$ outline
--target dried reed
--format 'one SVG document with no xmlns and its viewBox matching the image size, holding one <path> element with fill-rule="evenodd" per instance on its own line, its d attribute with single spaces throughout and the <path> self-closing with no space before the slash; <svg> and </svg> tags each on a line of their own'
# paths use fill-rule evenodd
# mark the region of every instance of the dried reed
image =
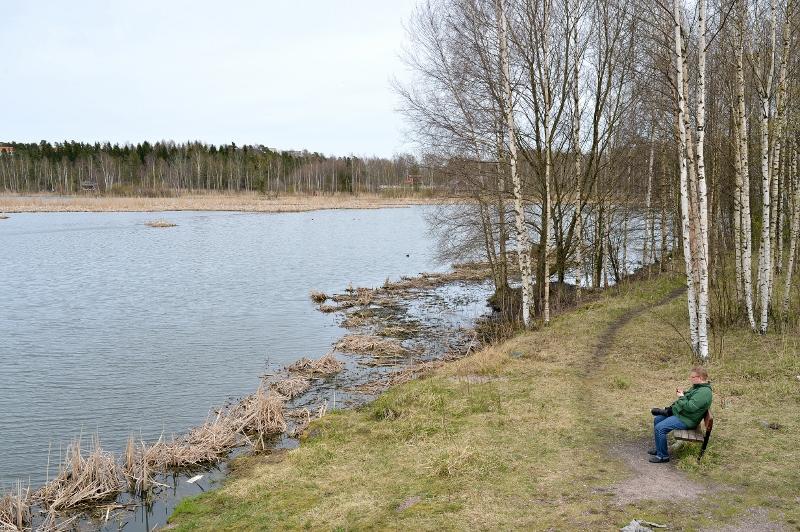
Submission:
<svg viewBox="0 0 800 532">
<path fill-rule="evenodd" d="M 339 310 L 339 307 L 334 305 L 325 305 L 323 304 L 318 308 L 321 312 L 326 313 L 330 313 L 335 312 Z"/>
<path fill-rule="evenodd" d="M 232 407 L 229 412 L 228 417 L 236 428 L 239 433 L 246 436 L 249 432 L 261 435 L 282 433 L 288 428 L 283 413 L 283 398 L 271 393 L 265 393 L 264 388 L 259 386 L 259 390 Z"/>
<path fill-rule="evenodd" d="M 23 486 L 21 481 L 17 480 L 16 485 L 16 492 L 13 486 L 7 495 L 4 490 L 2 498 L 0 498 L 0 530 L 17 531 L 28 530 L 31 520 L 31 515 L 29 493 L 30 489 Z"/>
<path fill-rule="evenodd" d="M 291 399 L 305 393 L 311 386 L 310 380 L 304 376 L 298 376 L 275 382 L 270 385 L 270 388 L 282 396 Z"/>
<path fill-rule="evenodd" d="M 187 468 L 201 464 L 218 462 L 233 449 L 241 444 L 240 440 L 237 434 L 237 425 L 228 417 L 219 412 L 213 421 L 207 419 L 204 424 L 193 428 L 186 434 L 180 437 L 172 436 L 171 440 L 167 441 L 162 437 L 154 444 L 148 447 L 144 445 L 138 459 L 141 463 L 140 468 L 144 470 L 142 477 L 146 479 L 148 472 L 157 473 L 163 473 L 171 470 Z"/>
<path fill-rule="evenodd" d="M 146 221 L 145 224 L 150 227 L 158 228 L 175 227 L 177 224 L 168 221 L 162 218 L 158 218 L 160 219 Z"/>
<path fill-rule="evenodd" d="M 365 354 L 369 354 L 377 358 L 400 358 L 408 355 L 409 351 L 404 347 L 396 339 L 383 339 L 375 336 L 361 335 L 347 335 L 335 345 L 334 349 L 342 353 Z"/>
<path fill-rule="evenodd" d="M 276 197 L 245 193 L 239 194 L 209 194 L 184 195 L 177 197 L 125 197 L 69 196 L 56 200 L 50 198 L 46 201 L 36 196 L 17 196 L 0 194 L 0 210 L 7 212 L 154 212 L 177 211 L 234 211 L 257 212 L 302 212 L 323 209 L 357 209 L 406 207 L 378 195 L 362 194 L 355 196 L 346 195 L 326 196 L 283 195 Z M 429 204 L 437 202 L 423 198 L 409 198 L 403 198 L 403 204 Z"/>
<path fill-rule="evenodd" d="M 324 293 L 325 292 L 312 290 L 310 293 L 310 298 L 316 303 L 324 303 L 329 297 Z"/>
<path fill-rule="evenodd" d="M 62 461 L 59 466 L 59 474 L 54 479 L 31 494 L 34 501 L 40 502 L 53 511 L 69 509 L 115 497 L 122 489 L 122 468 L 116 461 L 114 455 L 103 451 L 97 437 L 93 436 L 86 457 L 82 448 L 82 437 L 80 436 L 73 440 L 66 450 Z"/>
<path fill-rule="evenodd" d="M 331 351 L 324 356 L 316 361 L 303 357 L 291 365 L 287 368 L 290 372 L 310 374 L 314 373 L 326 375 L 338 373 L 344 369 L 344 365 L 336 359 Z"/>
</svg>

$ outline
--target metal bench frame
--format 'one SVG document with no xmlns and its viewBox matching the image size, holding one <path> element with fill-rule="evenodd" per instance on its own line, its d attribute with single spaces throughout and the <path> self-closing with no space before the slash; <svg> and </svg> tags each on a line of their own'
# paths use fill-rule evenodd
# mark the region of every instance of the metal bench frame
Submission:
<svg viewBox="0 0 800 532">
<path fill-rule="evenodd" d="M 693 429 L 681 430 L 674 430 L 673 435 L 676 440 L 680 440 L 692 442 L 702 442 L 700 453 L 697 460 L 700 461 L 706 450 L 713 426 L 713 415 L 710 409 L 705 414 L 702 423 L 705 429 L 704 432 L 699 425 Z"/>
</svg>

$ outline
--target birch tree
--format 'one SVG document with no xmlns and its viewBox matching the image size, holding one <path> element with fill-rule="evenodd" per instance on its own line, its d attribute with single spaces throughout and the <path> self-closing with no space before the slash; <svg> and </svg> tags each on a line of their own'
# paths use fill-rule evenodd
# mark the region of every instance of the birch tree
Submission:
<svg viewBox="0 0 800 532">
<path fill-rule="evenodd" d="M 707 318 L 708 314 L 708 237 L 707 204 L 704 151 L 705 107 L 706 4 L 705 0 L 699 0 L 697 81 L 696 94 L 697 107 L 695 119 L 697 138 L 696 151 L 692 145 L 691 120 L 688 109 L 688 90 L 689 84 L 685 40 L 685 21 L 682 0 L 674 0 L 673 10 L 674 38 L 676 61 L 677 114 L 678 118 L 680 183 L 683 245 L 687 279 L 690 334 L 694 355 L 702 361 L 708 357 Z"/>
<path fill-rule="evenodd" d="M 514 119 L 514 109 L 508 53 L 508 41 L 507 37 L 508 25 L 504 0 L 497 0 L 498 9 L 500 54 L 505 100 L 504 108 L 508 133 L 508 141 L 510 160 L 510 167 L 513 191 L 516 229 L 517 233 L 517 253 L 521 275 L 522 289 L 522 310 L 523 322 L 526 328 L 531 328 L 531 317 L 530 312 L 532 296 L 532 281 L 530 257 L 530 248 L 522 192 L 522 183 L 517 170 L 517 154 L 516 131 Z M 544 320 L 547 324 L 549 313 Z"/>
</svg>

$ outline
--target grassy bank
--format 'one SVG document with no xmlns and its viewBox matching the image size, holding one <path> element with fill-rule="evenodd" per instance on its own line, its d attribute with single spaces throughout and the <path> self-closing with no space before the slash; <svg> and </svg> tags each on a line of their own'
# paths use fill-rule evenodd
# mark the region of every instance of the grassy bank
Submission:
<svg viewBox="0 0 800 532">
<path fill-rule="evenodd" d="M 646 450 L 652 446 L 650 407 L 670 404 L 676 387 L 687 388 L 689 371 L 694 362 L 685 341 L 686 310 L 681 277 L 664 277 L 623 288 L 573 313 L 556 318 L 548 329 L 524 334 L 392 390 L 358 411 L 335 411 L 311 425 L 301 446 L 293 451 L 235 460 L 232 478 L 218 490 L 181 502 L 168 528 L 178 530 L 292 530 L 617 530 L 635 518 L 666 524 L 670 530 L 705 530 L 744 529 L 800 530 L 800 450 L 797 445 L 800 422 L 800 365 L 797 334 L 756 336 L 744 331 L 715 331 L 716 352 L 707 365 L 714 389 L 715 426 L 708 452 L 699 464 L 694 444 L 678 449 L 670 464 L 647 464 Z M 665 494 L 657 490 L 668 471 L 686 485 L 699 486 L 698 496 L 684 497 L 679 488 Z M 633 491 L 624 489 L 634 475 L 630 462 L 643 463 L 644 487 Z"/>
<path fill-rule="evenodd" d="M 288 195 L 272 197 L 259 194 L 220 194 L 191 195 L 172 197 L 139 197 L 75 196 L 30 196 L 0 195 L 0 213 L 39 212 L 131 212 L 194 211 L 296 212 L 326 209 L 357 209 L 380 208 L 425 203 L 435 203 L 433 199 L 421 196 L 398 197 L 364 194 L 356 196 L 346 194 L 313 196 L 307 195 Z"/>
</svg>

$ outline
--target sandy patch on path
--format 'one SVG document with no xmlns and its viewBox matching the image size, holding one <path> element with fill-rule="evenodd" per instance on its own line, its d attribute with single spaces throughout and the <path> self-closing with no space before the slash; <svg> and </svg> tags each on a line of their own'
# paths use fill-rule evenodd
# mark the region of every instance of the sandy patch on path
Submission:
<svg viewBox="0 0 800 532">
<path fill-rule="evenodd" d="M 649 462 L 650 455 L 646 451 L 653 447 L 653 442 L 648 438 L 641 438 L 636 440 L 630 440 L 613 446 L 608 449 L 608 454 L 613 458 L 622 462 L 632 470 L 633 476 L 629 479 L 617 484 L 612 487 L 615 494 L 614 501 L 621 505 L 641 500 L 666 500 L 678 498 L 696 498 L 703 494 L 718 489 L 686 479 L 686 475 L 677 470 L 673 461 L 667 463 L 655 464 Z"/>
<path fill-rule="evenodd" d="M 620 461 L 630 468 L 633 473 L 632 477 L 610 487 L 614 494 L 613 503 L 623 505 L 642 500 L 658 500 L 697 499 L 707 493 L 721 491 L 727 488 L 709 484 L 705 484 L 689 480 L 684 473 L 677 470 L 675 460 L 668 463 L 654 464 L 649 462 L 648 450 L 654 445 L 650 438 L 640 438 L 611 446 L 608 450 L 609 456 Z M 785 526 L 770 519 L 767 511 L 762 509 L 752 509 L 746 511 L 737 524 L 725 526 L 701 528 L 705 532 L 782 532 L 788 530 Z"/>
</svg>

